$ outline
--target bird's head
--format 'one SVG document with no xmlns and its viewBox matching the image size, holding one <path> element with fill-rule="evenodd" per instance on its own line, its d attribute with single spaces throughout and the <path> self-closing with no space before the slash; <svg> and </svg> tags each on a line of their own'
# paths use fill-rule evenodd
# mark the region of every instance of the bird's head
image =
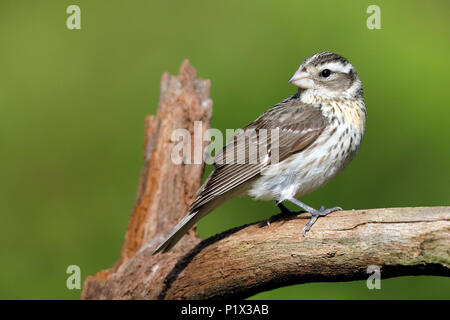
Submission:
<svg viewBox="0 0 450 320">
<path fill-rule="evenodd" d="M 326 98 L 343 97 L 354 98 L 362 95 L 362 85 L 354 67 L 347 59 L 337 54 L 330 52 L 324 52 L 313 55 L 304 61 L 288 82 L 300 88 L 303 93 L 322 98 Z"/>
</svg>

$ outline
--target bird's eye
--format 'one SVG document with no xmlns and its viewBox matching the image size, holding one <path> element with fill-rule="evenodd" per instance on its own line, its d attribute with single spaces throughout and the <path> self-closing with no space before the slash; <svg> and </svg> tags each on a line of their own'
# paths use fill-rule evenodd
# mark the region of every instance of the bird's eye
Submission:
<svg viewBox="0 0 450 320">
<path fill-rule="evenodd" d="M 326 77 L 330 76 L 331 72 L 329 69 L 325 69 L 321 72 L 321 76 L 326 78 Z"/>
</svg>

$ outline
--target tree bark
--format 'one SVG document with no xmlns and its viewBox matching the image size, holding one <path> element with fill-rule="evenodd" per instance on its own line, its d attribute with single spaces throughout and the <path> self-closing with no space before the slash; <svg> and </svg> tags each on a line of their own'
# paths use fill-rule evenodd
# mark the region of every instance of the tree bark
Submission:
<svg viewBox="0 0 450 320">
<path fill-rule="evenodd" d="M 201 164 L 174 164 L 171 160 L 171 152 L 177 141 L 172 141 L 172 132 L 176 129 L 187 129 L 194 138 L 194 121 L 202 121 L 201 136 L 208 129 L 212 110 L 212 102 L 209 97 L 210 82 L 197 78 L 195 69 L 185 60 L 177 77 L 164 73 L 161 82 L 161 96 L 157 115 L 146 118 L 144 158 L 145 162 L 141 177 L 135 206 L 132 211 L 128 228 L 119 261 L 110 269 L 101 271 L 86 278 L 81 299 L 199 299 L 244 298 L 262 291 L 293 284 L 320 281 L 344 281 L 368 278 L 367 269 L 371 264 L 381 267 L 381 278 L 409 275 L 450 275 L 450 207 L 422 207 L 339 211 L 319 219 L 304 238 L 300 232 L 310 217 L 308 213 L 279 218 L 269 225 L 262 221 L 232 229 L 202 241 L 192 229 L 170 252 L 153 256 L 152 252 L 167 235 L 173 226 L 184 216 L 200 185 L 203 168 Z M 205 142 L 191 140 L 192 151 L 196 143 L 205 146 Z"/>
</svg>

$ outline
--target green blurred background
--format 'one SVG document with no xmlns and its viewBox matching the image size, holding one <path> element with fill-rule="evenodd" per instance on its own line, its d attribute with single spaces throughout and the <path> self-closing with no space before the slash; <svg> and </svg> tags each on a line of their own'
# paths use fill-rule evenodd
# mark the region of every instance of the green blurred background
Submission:
<svg viewBox="0 0 450 320">
<path fill-rule="evenodd" d="M 449 1 L 236 1 L 163 1 L 73 0 L 35 1 L 1 0 L 0 5 L 0 142 L 1 148 L 0 221 L 0 298 L 35 298 L 78 299 L 81 291 L 66 289 L 67 265 L 80 265 L 83 278 L 111 266 L 117 261 L 136 193 L 142 163 L 144 117 L 157 111 L 160 76 L 165 70 L 176 74 L 183 59 L 189 58 L 201 77 L 212 79 L 211 96 L 214 102 L 212 126 L 221 129 L 243 127 L 272 105 L 296 91 L 287 81 L 305 57 L 320 51 L 330 50 L 342 54 L 354 64 L 363 81 L 368 112 L 367 129 L 359 155 L 340 176 L 326 187 L 302 199 L 313 207 L 338 205 L 347 208 L 450 205 L 449 49 Z M 382 290 L 367 290 L 365 281 L 296 285 L 258 294 L 254 298 L 286 299 L 341 298 L 366 299 L 450 298 L 450 279 L 439 277 L 403 277 L 382 281 Z M 200 235 L 204 238 L 238 225 L 267 218 L 277 212 L 274 203 L 243 198 L 230 201 L 200 222 L 198 228 Z M 81 6 L 82 30 L 66 29 L 66 7 L 72 4 Z M 372 3 L 381 7 L 381 30 L 368 30 L 366 9 Z"/>
</svg>

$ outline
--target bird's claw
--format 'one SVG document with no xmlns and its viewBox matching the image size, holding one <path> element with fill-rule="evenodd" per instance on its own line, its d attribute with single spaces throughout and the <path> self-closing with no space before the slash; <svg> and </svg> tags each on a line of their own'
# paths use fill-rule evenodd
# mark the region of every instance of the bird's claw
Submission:
<svg viewBox="0 0 450 320">
<path fill-rule="evenodd" d="M 317 220 L 320 217 L 325 216 L 332 212 L 342 210 L 342 208 L 341 207 L 337 207 L 327 208 L 327 209 L 322 205 L 320 209 L 309 213 L 311 213 L 311 218 L 306 225 L 302 230 L 302 235 L 305 236 L 306 232 L 309 231 L 312 226 Z"/>
</svg>

